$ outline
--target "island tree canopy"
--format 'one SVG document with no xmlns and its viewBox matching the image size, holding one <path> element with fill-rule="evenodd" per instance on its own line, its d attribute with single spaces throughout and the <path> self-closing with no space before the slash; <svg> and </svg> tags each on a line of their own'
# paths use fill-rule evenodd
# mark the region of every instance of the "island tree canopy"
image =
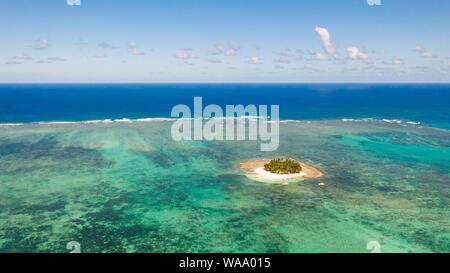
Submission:
<svg viewBox="0 0 450 273">
<path fill-rule="evenodd" d="M 281 158 L 277 158 L 272 160 L 268 163 L 264 165 L 264 169 L 267 171 L 278 174 L 289 174 L 300 173 L 302 169 L 300 164 L 294 160 L 292 159 L 287 158 L 285 159 Z"/>
</svg>

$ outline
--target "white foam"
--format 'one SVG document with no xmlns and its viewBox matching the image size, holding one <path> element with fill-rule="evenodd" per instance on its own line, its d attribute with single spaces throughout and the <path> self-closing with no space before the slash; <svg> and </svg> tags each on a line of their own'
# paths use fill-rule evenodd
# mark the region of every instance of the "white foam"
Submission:
<svg viewBox="0 0 450 273">
<path fill-rule="evenodd" d="M 79 122 L 85 124 L 90 124 L 105 123 L 113 123 L 113 120 L 109 119 L 104 119 L 106 120 L 92 120 Z"/>
<path fill-rule="evenodd" d="M 162 121 L 172 121 L 175 119 L 167 118 L 140 118 L 142 119 L 137 119 L 134 121 L 139 122 L 145 122 Z"/>
<path fill-rule="evenodd" d="M 132 123 L 132 120 L 127 118 L 123 118 L 121 119 L 115 119 L 114 122 L 119 122 Z"/>
<path fill-rule="evenodd" d="M 415 125 L 419 125 L 422 123 L 420 122 L 415 122 L 410 121 L 406 122 L 408 124 Z"/>
<path fill-rule="evenodd" d="M 75 125 L 79 124 L 92 125 L 96 124 L 119 123 L 151 122 L 165 122 L 167 121 L 172 122 L 180 119 L 183 120 L 207 120 L 211 119 L 228 120 L 230 119 L 237 120 L 237 122 L 244 123 L 248 120 L 259 119 L 264 119 L 271 118 L 268 116 L 241 116 L 237 117 L 220 117 L 204 118 L 206 117 L 198 118 L 161 118 L 163 117 L 155 118 L 145 118 L 131 119 L 127 118 L 111 119 L 96 120 L 76 121 L 58 121 L 42 122 L 20 123 L 0 123 L 0 127 L 4 127 L 21 126 L 28 124 L 51 125 Z M 385 122 L 391 124 L 408 125 L 412 125 L 416 126 L 423 124 L 421 122 L 407 121 L 406 122 L 398 119 L 384 119 L 364 118 L 358 119 L 346 118 L 342 118 L 341 121 L 344 122 L 366 122 L 370 121 L 379 122 Z M 289 119 L 285 120 L 281 120 L 277 121 L 267 120 L 263 121 L 266 123 L 273 123 L 277 122 L 282 123 L 302 123 L 311 124 L 311 121 L 307 120 L 298 120 Z"/>
<path fill-rule="evenodd" d="M 402 120 L 392 119 L 393 120 L 386 119 L 382 119 L 382 121 L 389 123 L 394 123 L 399 124 L 403 122 Z"/>
<path fill-rule="evenodd" d="M 38 124 L 43 125 L 67 125 L 76 124 L 79 122 L 63 121 L 55 121 L 51 122 L 38 122 Z"/>
<path fill-rule="evenodd" d="M 4 124 L 0 124 L 0 127 L 6 127 L 21 126 L 25 124 L 21 123 L 2 123 Z"/>
<path fill-rule="evenodd" d="M 403 128 L 405 124 L 412 125 L 420 125 L 421 123 L 422 122 L 405 121 L 398 119 L 382 119 L 366 118 L 358 119 L 344 118 L 340 120 L 344 122 L 362 122 L 371 121 L 384 122 L 392 124 L 398 124 L 403 126 Z"/>
</svg>

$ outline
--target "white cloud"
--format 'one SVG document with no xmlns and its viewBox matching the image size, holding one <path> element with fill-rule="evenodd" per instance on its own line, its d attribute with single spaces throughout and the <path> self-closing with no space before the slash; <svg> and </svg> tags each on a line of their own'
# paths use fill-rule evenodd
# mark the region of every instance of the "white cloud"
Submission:
<svg viewBox="0 0 450 273">
<path fill-rule="evenodd" d="M 315 53 L 315 59 L 320 60 L 326 60 L 327 58 L 324 54 L 320 53 Z"/>
<path fill-rule="evenodd" d="M 225 52 L 226 56 L 233 56 L 237 55 L 240 49 L 240 47 L 235 41 L 231 40 L 230 39 L 229 44 L 230 49 Z"/>
<path fill-rule="evenodd" d="M 261 64 L 261 62 L 258 57 L 254 56 L 252 56 L 247 62 L 250 64 Z"/>
<path fill-rule="evenodd" d="M 360 49 L 359 49 L 356 47 L 349 47 L 351 48 L 347 48 L 347 52 L 350 59 L 355 60 L 360 59 L 366 62 L 371 62 L 370 58 L 369 58 L 368 54 L 367 54 Z"/>
<path fill-rule="evenodd" d="M 5 64 L 12 65 L 17 64 L 21 64 L 21 63 L 17 61 L 15 57 L 11 58 L 13 59 L 8 60 Z"/>
<path fill-rule="evenodd" d="M 367 4 L 371 6 L 377 5 L 376 6 L 382 5 L 381 4 L 381 0 L 366 0 Z"/>
<path fill-rule="evenodd" d="M 145 55 L 145 53 L 141 51 L 136 48 L 132 48 L 132 54 L 135 55 Z"/>
<path fill-rule="evenodd" d="M 50 57 L 48 57 L 47 60 L 52 61 L 59 62 L 63 62 L 67 60 L 59 57 L 53 56 Z"/>
<path fill-rule="evenodd" d="M 433 53 L 429 51 L 425 51 L 421 53 L 421 56 L 426 58 L 430 58 L 433 57 Z"/>
<path fill-rule="evenodd" d="M 230 49 L 226 51 L 226 56 L 234 56 L 238 54 L 238 51 L 232 50 L 234 49 Z"/>
<path fill-rule="evenodd" d="M 182 53 L 178 53 L 174 54 L 174 57 L 178 59 L 185 59 L 183 60 L 192 59 L 196 59 L 199 57 L 195 54 L 191 53 L 180 52 Z"/>
<path fill-rule="evenodd" d="M 141 51 L 136 48 L 136 44 L 135 42 L 131 42 L 130 41 L 129 46 L 133 55 L 145 55 L 145 53 Z"/>
<path fill-rule="evenodd" d="M 229 46 L 232 50 L 237 51 L 241 50 L 240 49 L 240 47 L 235 41 L 231 40 L 229 42 Z"/>
<path fill-rule="evenodd" d="M 46 39 L 40 38 L 37 45 L 33 47 L 36 49 L 46 49 L 50 47 L 50 45 Z"/>
<path fill-rule="evenodd" d="M 106 55 L 102 53 L 98 53 L 93 56 L 96 58 L 106 58 Z"/>
<path fill-rule="evenodd" d="M 420 46 L 417 46 L 413 48 L 413 50 L 419 52 L 422 57 L 426 58 L 430 58 L 434 57 L 433 53 L 429 51 L 425 51 L 425 48 L 424 48 Z"/>
<path fill-rule="evenodd" d="M 43 59 L 36 62 L 39 64 L 48 64 L 52 62 L 46 59 Z"/>
<path fill-rule="evenodd" d="M 67 4 L 67 5 L 72 6 L 80 6 L 81 4 L 81 0 L 66 0 Z"/>
<path fill-rule="evenodd" d="M 225 51 L 225 50 L 224 46 L 220 43 L 216 43 L 212 49 L 208 51 L 208 55 L 219 55 L 223 53 L 225 53 L 226 56 L 233 56 L 237 55 L 240 49 L 240 47 L 235 41 L 231 40 L 229 42 L 229 49 Z"/>
<path fill-rule="evenodd" d="M 413 48 L 414 51 L 421 52 L 423 51 L 423 48 L 421 46 L 417 46 Z"/>
<path fill-rule="evenodd" d="M 282 57 L 280 57 L 277 61 L 277 62 L 282 63 L 287 63 L 285 64 L 290 63 L 290 60 L 286 58 Z"/>
<path fill-rule="evenodd" d="M 393 64 L 398 65 L 402 65 L 404 63 L 402 59 L 396 58 L 395 57 L 392 61 Z"/>
<path fill-rule="evenodd" d="M 322 42 L 323 47 L 326 52 L 331 55 L 336 56 L 336 51 L 332 46 L 330 39 L 330 35 L 327 29 L 316 26 L 315 30 L 318 34 L 319 35 Z"/>
<path fill-rule="evenodd" d="M 223 45 L 219 43 L 216 43 L 213 48 L 214 49 L 209 50 L 208 53 L 210 55 L 218 55 L 222 53 L 223 53 L 224 49 Z"/>
<path fill-rule="evenodd" d="M 33 58 L 26 53 L 24 53 L 20 58 L 20 59 L 25 60 L 32 60 Z"/>
</svg>

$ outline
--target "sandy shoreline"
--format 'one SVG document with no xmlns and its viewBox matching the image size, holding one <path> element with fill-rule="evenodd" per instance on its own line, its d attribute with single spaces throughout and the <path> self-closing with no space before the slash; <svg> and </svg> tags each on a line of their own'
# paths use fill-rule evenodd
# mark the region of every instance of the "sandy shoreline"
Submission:
<svg viewBox="0 0 450 273">
<path fill-rule="evenodd" d="M 295 174 L 277 174 L 269 172 L 264 169 L 264 165 L 270 162 L 273 159 L 257 159 L 255 160 L 247 161 L 238 163 L 238 167 L 246 172 L 246 175 L 252 179 L 259 181 L 266 182 L 278 182 L 287 180 L 302 179 L 311 179 L 320 178 L 326 175 L 321 171 L 314 167 L 303 162 L 296 160 L 302 167 L 302 172 Z"/>
</svg>

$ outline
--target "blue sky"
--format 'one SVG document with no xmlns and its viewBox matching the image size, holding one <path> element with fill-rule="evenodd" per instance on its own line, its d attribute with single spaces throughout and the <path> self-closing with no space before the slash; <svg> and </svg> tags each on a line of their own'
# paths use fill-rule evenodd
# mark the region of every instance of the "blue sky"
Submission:
<svg viewBox="0 0 450 273">
<path fill-rule="evenodd" d="M 79 5 L 68 5 L 78 0 L 44 0 L 40 1 L 20 0 L 3 0 L 0 11 L 0 82 L 450 82 L 450 0 L 425 0 L 317 0 L 313 1 L 287 0 L 229 0 L 225 1 L 207 0 L 81 0 Z"/>
</svg>

